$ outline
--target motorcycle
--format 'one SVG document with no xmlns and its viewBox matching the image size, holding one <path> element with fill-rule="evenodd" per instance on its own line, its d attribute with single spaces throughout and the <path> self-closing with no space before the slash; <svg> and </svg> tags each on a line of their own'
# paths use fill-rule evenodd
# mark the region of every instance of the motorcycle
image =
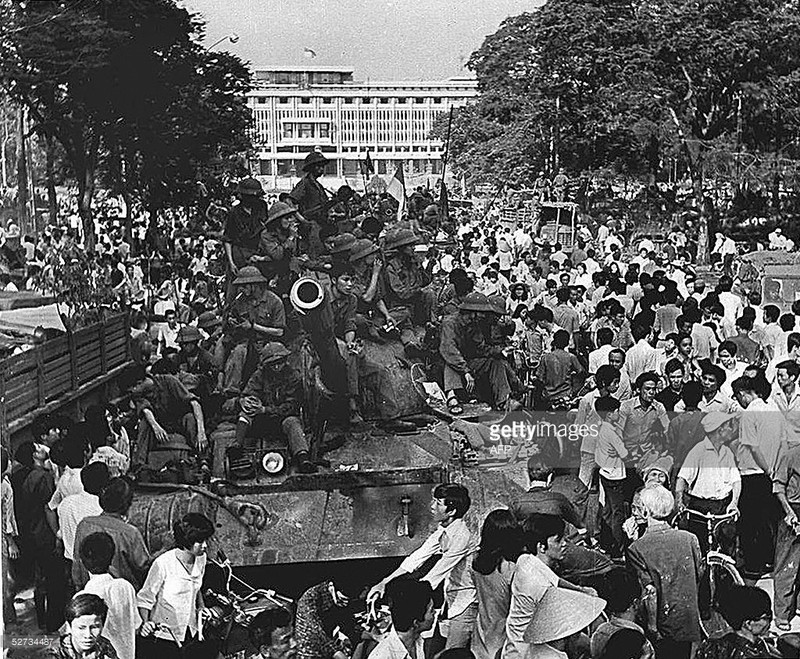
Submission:
<svg viewBox="0 0 800 659">
<path fill-rule="evenodd" d="M 207 611 L 207 617 L 203 627 L 206 638 L 214 639 L 218 645 L 218 656 L 222 659 L 244 659 L 252 654 L 253 650 L 249 642 L 248 631 L 253 619 L 263 611 L 275 608 L 292 608 L 293 600 L 277 593 L 273 590 L 254 588 L 234 574 L 230 561 L 223 550 L 219 549 L 214 560 L 209 558 L 203 586 L 203 595 Z"/>
</svg>

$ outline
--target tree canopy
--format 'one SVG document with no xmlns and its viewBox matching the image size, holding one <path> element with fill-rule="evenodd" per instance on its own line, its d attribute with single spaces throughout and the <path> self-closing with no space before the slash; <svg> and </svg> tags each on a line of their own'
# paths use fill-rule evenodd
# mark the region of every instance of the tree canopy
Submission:
<svg viewBox="0 0 800 659">
<path fill-rule="evenodd" d="M 695 181 L 702 181 L 703 159 L 709 149 L 724 144 L 732 150 L 781 151 L 796 137 L 800 116 L 800 13 L 795 2 L 766 0 L 550 0 L 538 10 L 507 19 L 470 58 L 468 65 L 477 75 L 480 95 L 478 102 L 456 114 L 450 147 L 454 165 L 477 182 L 531 184 L 539 170 L 563 165 L 574 171 L 609 168 L 621 174 L 643 177 L 657 176 L 667 157 L 678 156 Z"/>
<path fill-rule="evenodd" d="M 4 0 L 0 7 L 0 85 L 27 108 L 36 132 L 56 140 L 63 148 L 79 190 L 79 206 L 88 247 L 95 243 L 91 204 L 98 174 L 102 170 L 118 189 L 137 195 L 151 210 L 191 201 L 199 171 L 212 158 L 249 147 L 246 134 L 250 119 L 244 94 L 249 88 L 249 74 L 244 64 L 231 54 L 210 52 L 199 44 L 203 34 L 203 22 L 171 0 L 75 0 L 24 2 Z"/>
</svg>

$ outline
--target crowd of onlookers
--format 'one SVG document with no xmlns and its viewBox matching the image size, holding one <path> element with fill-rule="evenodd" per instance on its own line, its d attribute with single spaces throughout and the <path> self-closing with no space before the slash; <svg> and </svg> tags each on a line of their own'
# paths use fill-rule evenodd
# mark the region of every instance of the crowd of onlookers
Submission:
<svg viewBox="0 0 800 659">
<path fill-rule="evenodd" d="M 292 196 L 276 197 L 251 235 L 246 208 L 258 209 L 260 186 L 245 178 L 222 235 L 175 235 L 160 249 L 147 252 L 112 222 L 103 225 L 94 255 L 84 254 L 73 228 L 50 228 L 34 240 L 7 226 L 0 247 L 5 290 L 58 291 L 61 304 L 80 312 L 83 284 L 103 293 L 107 310 L 131 310 L 131 366 L 120 376 L 121 403 L 90 407 L 79 424 L 62 417 L 41 418 L 32 439 L 3 454 L 4 620 L 13 622 L 15 585 L 33 584 L 36 620 L 43 631 L 63 634 L 50 651 L 60 657 L 217 656 L 211 633 L 218 612 L 204 604 L 203 581 L 215 522 L 189 513 L 174 525 L 174 548 L 152 557 L 138 529 L 127 521 L 135 487 L 157 446 L 209 458 L 215 424 L 230 419 L 239 449 L 273 434 L 287 441 L 296 473 L 318 471 L 304 412 L 304 384 L 297 358 L 309 344 L 315 350 L 319 391 L 345 402 L 343 424 L 405 423 L 389 410 L 369 408 L 367 393 L 382 392 L 382 374 L 359 349 L 363 342 L 394 343 L 441 388 L 443 410 L 456 420 L 478 402 L 503 413 L 566 414 L 576 426 L 592 429 L 574 439 L 541 442 L 539 455 L 528 461 L 529 490 L 508 496 L 510 509 L 495 510 L 469 527 L 470 492 L 456 484 L 435 488 L 430 511 L 436 529 L 392 574 L 367 590 L 368 621 L 361 627 L 343 622 L 362 595 L 350 584 L 326 582 L 303 594 L 293 612 L 278 607 L 258 615 L 250 626 L 253 656 L 351 657 L 506 657 L 701 658 L 781 656 L 768 631 L 788 632 L 795 617 L 800 546 L 800 332 L 796 331 L 800 307 L 781 309 L 744 290 L 732 275 L 737 251 L 720 241 L 722 276 L 697 273 L 691 262 L 685 228 L 675 225 L 660 245 L 647 238 L 631 243 L 612 218 L 578 229 L 567 244 L 542 242 L 527 225 L 505 226 L 478 213 L 462 217 L 446 240 L 438 240 L 438 209 L 420 192 L 419 218 L 393 223 L 387 214 L 309 228 Z M 732 587 L 721 602 L 706 598 L 707 527 L 683 513 L 686 509 L 728 517 L 718 530 L 718 544 L 750 583 L 771 574 L 775 598 L 753 585 Z M 316 279 L 324 293 L 323 312 L 298 312 L 291 285 L 300 276 Z M 454 423 L 478 453 L 493 447 L 478 425 L 462 418 Z M 709 640 L 704 631 L 721 615 L 728 627 Z M 216 477 L 229 476 L 214 464 L 205 466 Z"/>
</svg>

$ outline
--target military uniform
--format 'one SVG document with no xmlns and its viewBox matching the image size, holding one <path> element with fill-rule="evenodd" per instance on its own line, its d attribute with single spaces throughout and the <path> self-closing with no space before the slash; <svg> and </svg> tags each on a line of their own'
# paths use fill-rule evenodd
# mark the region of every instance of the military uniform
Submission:
<svg viewBox="0 0 800 659">
<path fill-rule="evenodd" d="M 251 376 L 243 390 L 240 400 L 240 414 L 237 429 L 237 438 L 244 444 L 253 443 L 253 437 L 261 437 L 278 433 L 286 437 L 292 457 L 304 456 L 307 462 L 308 444 L 301 419 L 301 412 L 304 396 L 301 376 L 296 369 L 287 362 L 278 369 L 272 368 L 271 363 L 288 357 L 291 353 L 280 343 L 270 343 L 265 346 L 259 366 Z"/>
<path fill-rule="evenodd" d="M 469 320 L 462 312 L 445 317 L 442 321 L 439 352 L 444 361 L 444 388 L 446 392 L 463 389 L 465 385 L 464 376 L 470 372 L 475 379 L 478 397 L 496 406 L 504 405 L 511 395 L 514 378 L 513 369 L 497 347 L 492 344 L 490 330 L 485 324 Z M 460 306 L 460 311 L 474 311 L 482 313 L 494 312 L 485 295 L 471 292 Z"/>
</svg>

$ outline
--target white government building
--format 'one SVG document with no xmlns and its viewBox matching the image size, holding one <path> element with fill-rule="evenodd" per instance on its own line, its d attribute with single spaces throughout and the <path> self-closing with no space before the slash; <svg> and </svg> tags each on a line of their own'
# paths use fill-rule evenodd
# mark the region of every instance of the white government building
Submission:
<svg viewBox="0 0 800 659">
<path fill-rule="evenodd" d="M 402 161 L 408 189 L 417 185 L 432 185 L 441 173 L 444 143 L 429 137 L 435 121 L 453 107 L 463 106 L 477 95 L 477 82 L 474 78 L 460 77 L 437 81 L 354 82 L 352 68 L 324 66 L 277 66 L 255 68 L 253 89 L 248 93 L 248 104 L 253 113 L 253 142 L 257 153 L 253 171 L 269 189 L 289 190 L 302 174 L 301 165 L 309 151 L 318 150 L 330 159 L 323 183 L 328 187 L 345 183 L 358 190 L 364 189 L 360 165 L 369 151 L 376 173 L 384 178 L 393 175 L 398 164 Z"/>
</svg>

